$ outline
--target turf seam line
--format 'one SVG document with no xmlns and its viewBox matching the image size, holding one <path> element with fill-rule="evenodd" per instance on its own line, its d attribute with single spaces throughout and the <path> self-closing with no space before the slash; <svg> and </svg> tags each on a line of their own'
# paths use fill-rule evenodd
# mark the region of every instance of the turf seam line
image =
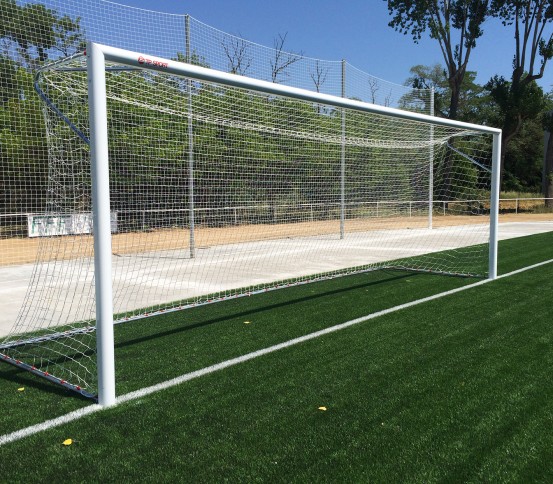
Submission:
<svg viewBox="0 0 553 484">
<path fill-rule="evenodd" d="M 373 313 L 327 328 L 262 349 L 191 372 L 155 385 L 122 395 L 116 399 L 116 405 L 138 399 L 200 377 L 207 375 L 279 350 L 293 346 L 303 342 L 353 326 L 369 320 L 460 292 L 492 282 L 492 279 L 485 279 L 475 283 L 450 290 Z M 66 424 L 105 409 L 101 405 L 94 404 L 44 422 L 0 436 L 0 446 L 10 443 L 46 430 Z M 545 261 L 504 274 L 498 276 L 495 280 L 515 275 L 553 262 L 553 258 Z"/>
</svg>

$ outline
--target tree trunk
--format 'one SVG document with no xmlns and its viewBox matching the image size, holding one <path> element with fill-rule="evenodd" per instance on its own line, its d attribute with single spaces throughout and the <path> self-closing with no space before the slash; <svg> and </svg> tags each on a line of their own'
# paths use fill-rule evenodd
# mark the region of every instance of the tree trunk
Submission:
<svg viewBox="0 0 553 484">
<path fill-rule="evenodd" d="M 460 88 L 460 84 L 457 78 L 450 78 L 449 81 L 451 92 L 450 100 L 449 119 L 457 119 L 457 113 L 459 104 Z"/>
<path fill-rule="evenodd" d="M 503 191 L 504 171 L 506 152 L 506 147 L 507 143 L 506 142 L 502 140 L 501 145 L 500 152 L 499 171 L 499 183 L 500 191 Z"/>
<path fill-rule="evenodd" d="M 551 199 L 545 201 L 545 205 L 549 208 L 553 208 L 553 186 L 553 134 L 546 132 L 545 133 L 548 138 L 547 142 L 545 146 L 544 163 L 544 178 L 543 183 L 544 193 L 544 197 Z"/>
<path fill-rule="evenodd" d="M 453 161 L 453 154 L 450 150 L 446 150 L 443 163 L 443 177 L 442 184 L 439 190 L 439 198 L 445 202 L 450 200 L 451 196 Z M 449 83 L 451 91 L 449 115 L 449 119 L 456 119 L 459 104 L 460 86 L 462 79 L 457 71 L 457 74 L 449 78 Z M 453 138 L 450 143 L 454 143 Z"/>
</svg>

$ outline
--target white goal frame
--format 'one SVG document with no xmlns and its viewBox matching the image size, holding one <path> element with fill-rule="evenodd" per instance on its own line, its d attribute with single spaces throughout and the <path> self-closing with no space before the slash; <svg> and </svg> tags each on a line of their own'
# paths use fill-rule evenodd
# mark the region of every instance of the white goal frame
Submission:
<svg viewBox="0 0 553 484">
<path fill-rule="evenodd" d="M 338 97 L 249 78 L 188 64 L 89 42 L 86 50 L 89 97 L 92 194 L 94 229 L 94 248 L 98 374 L 98 401 L 101 406 L 115 405 L 115 376 L 111 255 L 110 197 L 106 84 L 106 62 L 113 62 L 130 67 L 158 71 L 197 80 L 204 81 L 332 106 L 438 125 L 468 129 L 493 135 L 489 245 L 489 279 L 495 279 L 497 274 L 498 207 L 499 193 L 499 169 L 502 133 L 499 129 L 430 116 Z"/>
</svg>

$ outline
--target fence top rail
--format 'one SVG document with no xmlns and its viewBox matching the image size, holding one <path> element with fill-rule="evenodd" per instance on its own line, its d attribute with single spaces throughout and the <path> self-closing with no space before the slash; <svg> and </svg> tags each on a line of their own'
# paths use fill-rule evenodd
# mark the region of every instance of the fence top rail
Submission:
<svg viewBox="0 0 553 484">
<path fill-rule="evenodd" d="M 329 203 L 323 202 L 307 202 L 298 204 L 286 204 L 270 205 L 266 204 L 258 205 L 242 205 L 218 207 L 207 208 L 203 207 L 196 207 L 194 211 L 201 211 L 216 210 L 214 211 L 247 210 L 256 208 L 283 207 L 288 207 L 292 206 L 309 208 L 310 207 L 334 205 L 340 205 L 340 202 Z M 420 204 L 429 204 L 429 200 L 407 200 L 403 201 L 385 200 L 380 200 L 376 201 L 354 202 L 346 202 L 346 205 L 354 206 L 365 205 Z M 172 212 L 189 212 L 190 208 L 182 208 L 178 209 L 125 209 L 117 210 L 117 213 L 149 213 Z M 0 213 L 0 218 L 39 216 L 59 216 L 61 213 L 29 212 L 18 212 L 16 213 Z M 489 199 L 444 200 L 443 200 L 433 199 L 433 205 L 446 203 L 451 204 L 458 204 L 474 202 L 488 202 Z M 518 198 L 500 198 L 498 202 L 515 201 L 542 201 L 553 200 L 551 197 L 534 197 L 532 198 L 520 197 Z M 89 213 L 87 212 L 78 212 L 81 213 Z"/>
<path fill-rule="evenodd" d="M 523 201 L 538 200 L 542 200 L 544 201 L 549 200 L 553 200 L 553 198 L 549 197 L 518 197 L 516 198 L 500 198 L 499 201 Z"/>
<path fill-rule="evenodd" d="M 281 96 L 365 112 L 388 115 L 393 117 L 449 127 L 465 129 L 469 132 L 483 132 L 496 135 L 501 134 L 501 129 L 426 115 L 368 103 L 350 99 L 287 86 L 220 71 L 140 53 L 94 43 L 88 41 L 87 48 L 87 56 L 89 56 L 93 49 L 100 49 L 106 60 L 138 68 L 157 71 L 204 81 Z"/>
</svg>

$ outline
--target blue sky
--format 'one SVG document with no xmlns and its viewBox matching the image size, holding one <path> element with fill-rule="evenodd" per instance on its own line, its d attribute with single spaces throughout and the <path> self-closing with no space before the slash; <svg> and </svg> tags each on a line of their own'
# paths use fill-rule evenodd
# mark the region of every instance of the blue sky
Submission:
<svg viewBox="0 0 553 484">
<path fill-rule="evenodd" d="M 170 0 L 119 0 L 119 2 L 130 6 L 170 13 L 189 14 L 204 23 L 263 45 L 272 46 L 274 38 L 279 34 L 287 33 L 285 49 L 297 52 L 301 51 L 308 56 L 328 60 L 339 60 L 344 58 L 358 68 L 378 77 L 402 84 L 409 75 L 409 67 L 418 64 L 444 63 L 436 41 L 426 38 L 416 45 L 409 36 L 405 36 L 388 27 L 389 17 L 386 1 L 380 0 L 320 0 L 316 1 L 298 0 L 200 0 L 192 1 Z M 494 73 L 510 77 L 514 43 L 512 28 L 504 27 L 497 21 L 491 20 L 484 25 L 484 36 L 479 40 L 470 60 L 469 69 L 478 72 L 477 82 L 485 83 Z M 547 66 L 544 78 L 540 83 L 547 92 L 553 89 L 553 62 Z"/>
</svg>

